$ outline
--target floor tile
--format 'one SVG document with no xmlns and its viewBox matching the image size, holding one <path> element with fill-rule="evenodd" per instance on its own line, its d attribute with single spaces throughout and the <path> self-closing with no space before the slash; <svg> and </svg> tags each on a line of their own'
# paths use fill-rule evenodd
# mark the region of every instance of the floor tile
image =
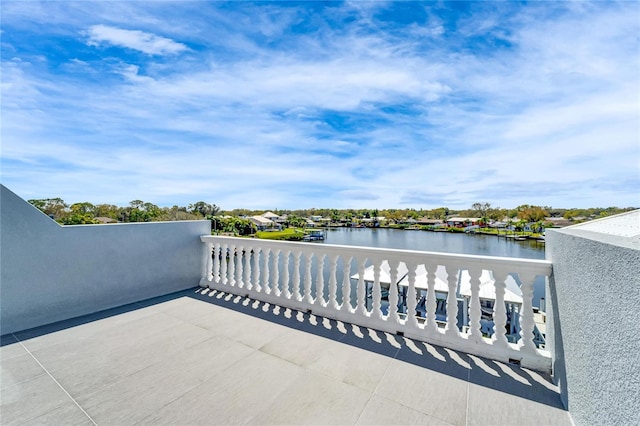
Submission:
<svg viewBox="0 0 640 426">
<path fill-rule="evenodd" d="M 30 354 L 26 353 L 23 355 L 3 360 L 0 364 L 0 387 L 4 389 L 10 386 L 32 379 L 37 376 L 47 374 Z"/>
<path fill-rule="evenodd" d="M 336 342 L 329 340 L 322 342 L 322 347 L 317 348 L 319 356 L 309 363 L 305 365 L 308 369 L 319 372 L 348 384 L 350 384 L 370 392 L 375 390 L 391 362 L 392 358 L 380 354 L 344 344 L 340 342 Z"/>
<path fill-rule="evenodd" d="M 193 323 L 199 326 L 205 328 L 215 335 L 226 337 L 240 342 L 257 349 L 268 343 L 279 336 L 289 331 L 287 327 L 237 312 L 214 306 L 216 310 L 212 313 L 199 318 L 199 319 Z"/>
<path fill-rule="evenodd" d="M 311 371 L 304 371 L 287 389 L 282 392 L 270 406 L 251 420 L 249 424 L 262 425 L 301 424 L 332 425 L 346 425 L 355 423 L 369 400 L 371 394 L 359 388 L 344 383 L 339 380 Z"/>
<path fill-rule="evenodd" d="M 488 424 L 497 425 L 568 425 L 572 424 L 569 414 L 565 410 L 544 404 L 536 403 L 520 397 L 475 384 L 470 384 L 468 406 L 468 425 L 484 425 Z"/>
<path fill-rule="evenodd" d="M 334 342 L 328 339 L 301 331 L 292 329 L 287 329 L 286 331 L 261 347 L 260 350 L 264 352 L 303 367 L 309 366 L 317 360 L 325 349 Z"/>
<path fill-rule="evenodd" d="M 367 404 L 364 410 L 357 421 L 357 425 L 430 425 L 434 419 L 430 416 L 426 414 L 374 394 Z"/>
<path fill-rule="evenodd" d="M 220 338 L 214 338 L 176 353 L 165 360 L 121 379 L 98 392 L 80 396 L 76 399 L 97 423 L 132 424 L 151 414 L 218 373 L 238 363 L 255 350 L 239 343 Z"/>
<path fill-rule="evenodd" d="M 122 335 L 114 335 L 109 339 L 88 339 L 81 345 L 59 345 L 48 347 L 34 353 L 36 357 L 67 390 L 74 397 L 98 391 L 119 379 L 163 360 L 173 353 L 203 341 L 211 337 L 207 331 L 185 322 L 166 329 L 158 330 L 151 328 L 143 333 L 131 335 L 127 327 L 120 329 Z"/>
<path fill-rule="evenodd" d="M 288 362 L 257 351 L 242 360 L 241 364 L 219 373 L 172 402 L 161 408 L 139 422 L 139 424 L 157 425 L 196 424 L 245 424 L 272 405 L 283 391 L 303 373 L 302 369 Z"/>
<path fill-rule="evenodd" d="M 475 366 L 470 370 L 469 379 L 470 383 L 478 385 L 531 401 L 540 403 L 564 410 L 557 387 L 538 374 L 526 372 L 527 370 L 517 366 L 474 356 L 469 356 Z"/>
<path fill-rule="evenodd" d="M 86 316 L 67 320 L 19 332 L 15 334 L 31 352 L 49 346 L 57 344 L 91 337 L 126 324 L 130 324 L 134 321 L 153 315 L 155 312 L 149 310 L 137 309 L 130 307 L 126 307 L 100 312 Z"/>
<path fill-rule="evenodd" d="M 184 297 L 182 298 L 166 302 L 154 308 L 168 315 L 178 318 L 183 321 L 193 323 L 202 317 L 211 314 L 212 309 L 223 309 L 208 302 L 188 297 Z"/>
<path fill-rule="evenodd" d="M 28 353 L 25 349 L 15 337 L 11 335 L 5 335 L 0 338 L 0 362 L 10 358 L 23 355 Z"/>
<path fill-rule="evenodd" d="M 0 390 L 0 412 L 2 416 L 2 424 L 5 425 L 23 423 L 47 413 L 57 408 L 73 402 L 68 396 L 54 381 L 50 376 L 45 374 Z"/>
<path fill-rule="evenodd" d="M 76 426 L 91 426 L 95 424 L 76 404 L 70 401 L 62 405 L 37 417 L 22 422 L 18 422 L 17 425 L 26 426 L 49 426 L 53 425 Z"/>
<path fill-rule="evenodd" d="M 464 425 L 466 421 L 466 415 L 468 382 L 466 381 L 401 361 L 393 360 L 390 365 L 376 390 L 376 394 L 434 417 L 442 419 L 455 425 Z"/>
</svg>

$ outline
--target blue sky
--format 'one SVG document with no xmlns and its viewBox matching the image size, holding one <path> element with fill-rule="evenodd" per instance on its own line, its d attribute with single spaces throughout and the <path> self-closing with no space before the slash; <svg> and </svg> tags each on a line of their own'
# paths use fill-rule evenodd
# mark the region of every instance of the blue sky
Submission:
<svg viewBox="0 0 640 426">
<path fill-rule="evenodd" d="M 640 2 L 620 2 L 249 2 L 2 1 L 2 16 L 2 183 L 24 198 L 62 197 L 67 202 L 126 204 L 135 198 L 167 207 L 203 200 L 227 208 L 271 209 L 325 207 L 346 208 L 468 208 L 476 201 L 511 208 L 524 203 L 557 207 L 640 206 Z"/>
</svg>

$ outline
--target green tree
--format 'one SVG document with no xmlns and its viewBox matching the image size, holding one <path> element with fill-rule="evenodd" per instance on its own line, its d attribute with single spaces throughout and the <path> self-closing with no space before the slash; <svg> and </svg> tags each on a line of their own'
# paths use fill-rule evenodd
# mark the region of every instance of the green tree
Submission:
<svg viewBox="0 0 640 426">
<path fill-rule="evenodd" d="M 117 220 L 121 219 L 120 210 L 122 209 L 115 205 L 105 204 L 99 204 L 95 206 L 94 213 L 95 217 L 108 217 Z"/>
<path fill-rule="evenodd" d="M 286 223 L 287 227 L 302 228 L 306 226 L 306 219 L 297 215 L 293 214 L 287 215 L 287 219 Z"/>
<path fill-rule="evenodd" d="M 27 201 L 47 215 L 52 217 L 56 219 L 62 218 L 67 213 L 66 210 L 69 206 L 60 198 L 49 198 L 45 199 L 32 199 Z"/>
<path fill-rule="evenodd" d="M 214 216 L 219 215 L 220 209 L 217 205 L 213 204 L 209 204 L 203 201 L 199 201 L 189 205 L 189 211 L 192 213 L 201 215 L 203 217 L 210 216 Z"/>
<path fill-rule="evenodd" d="M 482 203 L 478 202 L 477 202 L 473 204 L 472 203 L 472 208 L 476 217 L 481 217 L 479 218 L 487 217 L 488 214 L 491 208 L 491 204 L 487 202 Z"/>
<path fill-rule="evenodd" d="M 140 200 L 135 200 L 130 202 L 130 207 L 124 210 L 123 219 L 129 222 L 147 222 L 151 221 L 160 216 L 161 212 L 160 208 L 156 205 L 151 203 L 146 203 Z"/>
<path fill-rule="evenodd" d="M 76 212 L 65 216 L 61 221 L 62 224 L 67 225 L 90 224 L 96 224 L 101 223 L 97 220 L 95 220 L 93 216 L 89 213 L 84 213 Z"/>
<path fill-rule="evenodd" d="M 521 205 L 516 208 L 518 218 L 527 222 L 535 222 L 540 221 L 545 219 L 549 214 L 546 210 L 539 206 Z"/>
<path fill-rule="evenodd" d="M 88 202 L 81 202 L 79 203 L 75 203 L 70 206 L 71 213 L 74 214 L 88 214 L 92 216 L 95 214 L 95 206 L 92 204 Z"/>
</svg>

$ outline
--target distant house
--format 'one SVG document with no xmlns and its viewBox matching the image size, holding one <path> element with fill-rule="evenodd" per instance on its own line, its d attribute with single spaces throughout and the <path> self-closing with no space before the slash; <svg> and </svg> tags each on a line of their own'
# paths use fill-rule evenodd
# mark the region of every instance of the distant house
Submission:
<svg viewBox="0 0 640 426">
<path fill-rule="evenodd" d="M 566 219 L 562 217 L 546 217 L 544 221 L 545 222 L 551 222 L 553 227 L 564 227 L 569 226 L 574 224 L 574 222 L 568 219 Z"/>
<path fill-rule="evenodd" d="M 470 226 L 475 226 L 479 224 L 481 218 L 475 218 L 457 217 L 454 217 L 447 219 L 447 226 L 450 227 L 462 228 Z"/>
<path fill-rule="evenodd" d="M 280 219 L 280 216 L 270 211 L 268 211 L 259 216 L 261 216 L 275 222 L 279 219 Z"/>
<path fill-rule="evenodd" d="M 260 231 L 279 229 L 281 228 L 279 224 L 275 223 L 274 221 L 263 216 L 252 216 L 248 218 L 252 223 L 256 225 L 257 229 Z"/>
<path fill-rule="evenodd" d="M 440 227 L 444 226 L 444 221 L 439 219 L 432 219 L 424 217 L 418 220 L 417 224 L 427 226 Z"/>
<path fill-rule="evenodd" d="M 118 221 L 112 218 L 108 217 L 94 217 L 94 219 L 98 221 L 102 224 L 117 223 Z"/>
</svg>

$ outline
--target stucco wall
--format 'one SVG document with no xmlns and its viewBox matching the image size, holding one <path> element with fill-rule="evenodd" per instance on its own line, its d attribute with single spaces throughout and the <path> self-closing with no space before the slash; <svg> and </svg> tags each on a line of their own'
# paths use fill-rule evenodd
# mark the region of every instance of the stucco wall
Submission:
<svg viewBox="0 0 640 426">
<path fill-rule="evenodd" d="M 560 387 L 563 400 L 577 425 L 621 425 L 640 424 L 639 406 L 640 402 L 640 252 L 637 241 L 568 228 L 561 230 L 547 230 L 546 258 L 552 261 L 554 270 L 549 289 L 552 317 L 549 324 L 555 336 L 551 349 L 554 356 L 554 377 Z"/>
<path fill-rule="evenodd" d="M 0 334 L 22 330 L 197 286 L 201 275 L 202 247 L 199 236 L 210 233 L 210 221 L 200 221 L 99 225 L 61 226 L 1 185 L 0 207 Z"/>
</svg>

